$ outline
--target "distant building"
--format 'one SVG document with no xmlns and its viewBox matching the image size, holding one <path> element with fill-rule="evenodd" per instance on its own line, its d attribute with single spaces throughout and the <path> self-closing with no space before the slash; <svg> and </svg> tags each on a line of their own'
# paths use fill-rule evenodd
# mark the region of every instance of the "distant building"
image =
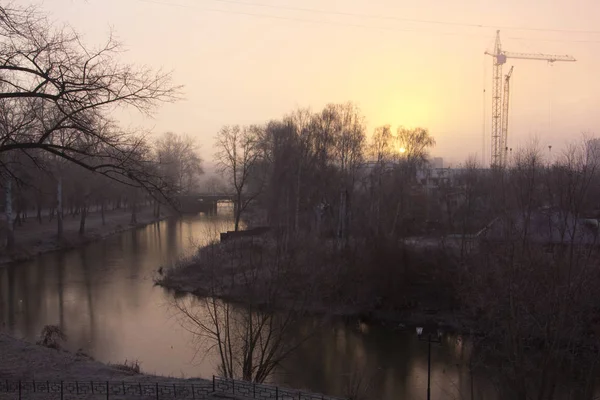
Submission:
<svg viewBox="0 0 600 400">
<path fill-rule="evenodd" d="M 435 157 L 430 160 L 430 167 L 434 169 L 440 169 L 444 168 L 443 158 L 439 157 Z"/>
<path fill-rule="evenodd" d="M 522 212 L 518 211 L 511 212 L 497 218 L 478 234 L 482 239 L 488 242 L 526 242 L 532 244 L 544 246 L 549 250 L 561 246 L 599 246 L 598 241 L 600 229 L 598 220 L 577 218 L 569 212 L 556 209 L 540 208 L 529 213 L 526 218 Z"/>
</svg>

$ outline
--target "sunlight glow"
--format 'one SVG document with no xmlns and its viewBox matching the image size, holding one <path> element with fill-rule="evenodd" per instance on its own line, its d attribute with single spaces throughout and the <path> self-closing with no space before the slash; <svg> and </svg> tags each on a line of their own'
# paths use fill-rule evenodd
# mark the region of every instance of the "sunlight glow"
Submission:
<svg viewBox="0 0 600 400">
<path fill-rule="evenodd" d="M 404 147 L 400 147 L 399 150 L 400 153 L 402 154 L 406 152 L 406 149 Z"/>
</svg>

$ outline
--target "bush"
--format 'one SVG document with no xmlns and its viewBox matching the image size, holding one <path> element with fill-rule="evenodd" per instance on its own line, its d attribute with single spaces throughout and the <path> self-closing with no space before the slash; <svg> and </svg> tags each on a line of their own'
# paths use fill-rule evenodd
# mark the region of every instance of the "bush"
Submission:
<svg viewBox="0 0 600 400">
<path fill-rule="evenodd" d="M 122 371 L 133 374 L 141 374 L 141 366 L 139 360 L 133 360 L 131 361 L 125 360 L 125 362 L 121 364 L 113 364 L 113 368 L 114 367 Z"/>
<path fill-rule="evenodd" d="M 50 348 L 57 349 L 57 350 L 61 348 L 61 342 L 67 341 L 67 338 L 63 331 L 58 326 L 54 325 L 46 325 L 42 330 L 40 335 L 40 339 L 35 343 L 38 345 Z"/>
</svg>

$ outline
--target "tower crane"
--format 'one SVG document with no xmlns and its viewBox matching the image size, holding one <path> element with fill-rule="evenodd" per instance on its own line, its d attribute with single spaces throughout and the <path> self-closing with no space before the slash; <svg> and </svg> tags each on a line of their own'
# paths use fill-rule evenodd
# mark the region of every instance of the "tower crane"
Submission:
<svg viewBox="0 0 600 400">
<path fill-rule="evenodd" d="M 514 67 L 512 65 L 508 73 L 505 77 L 503 98 L 502 111 L 501 134 L 501 142 L 500 144 L 502 152 L 502 157 L 501 161 L 503 166 L 507 166 L 508 150 L 508 122 L 509 102 L 510 80 Z"/>
<path fill-rule="evenodd" d="M 494 53 L 486 52 L 484 53 L 493 57 L 492 97 L 492 119 L 491 142 L 491 153 L 492 157 L 491 164 L 492 167 L 503 167 L 507 158 L 507 141 L 503 131 L 502 108 L 502 67 L 508 58 L 515 59 L 541 60 L 551 63 L 558 61 L 566 61 L 573 62 L 577 60 L 569 55 L 551 55 L 536 53 L 523 53 L 507 52 L 502 49 L 500 37 L 499 29 L 496 33 Z M 508 106 L 508 99 L 506 103 Z"/>
</svg>

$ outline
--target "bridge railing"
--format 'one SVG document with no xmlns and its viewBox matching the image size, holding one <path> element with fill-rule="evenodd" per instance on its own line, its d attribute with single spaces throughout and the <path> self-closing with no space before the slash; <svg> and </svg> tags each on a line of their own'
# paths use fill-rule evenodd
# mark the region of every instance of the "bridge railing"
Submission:
<svg viewBox="0 0 600 400">
<path fill-rule="evenodd" d="M 243 398 L 263 400 L 344 400 L 340 398 L 271 385 L 235 380 L 213 376 L 212 381 L 194 381 L 194 383 L 179 382 L 171 383 L 166 381 L 160 382 L 138 381 L 62 381 L 22 380 L 18 381 L 0 380 L 0 399 L 19 400 L 88 400 L 127 400 L 131 399 L 150 400 L 200 400 L 209 398 L 213 394 L 219 394 L 236 398 Z"/>
<path fill-rule="evenodd" d="M 18 381 L 0 380 L 0 399 L 23 400 L 27 399 L 54 400 L 87 399 L 110 400 L 131 399 L 135 398 L 153 400 L 195 400 L 206 399 L 213 391 L 213 386 L 210 381 L 187 383 L 180 382 L 174 383 L 163 382 L 103 381 Z"/>
<path fill-rule="evenodd" d="M 342 398 L 307 392 L 299 390 L 264 384 L 262 384 L 213 376 L 213 391 L 216 393 L 230 394 L 236 397 L 241 397 L 250 399 L 269 400 L 343 400 Z"/>
</svg>

